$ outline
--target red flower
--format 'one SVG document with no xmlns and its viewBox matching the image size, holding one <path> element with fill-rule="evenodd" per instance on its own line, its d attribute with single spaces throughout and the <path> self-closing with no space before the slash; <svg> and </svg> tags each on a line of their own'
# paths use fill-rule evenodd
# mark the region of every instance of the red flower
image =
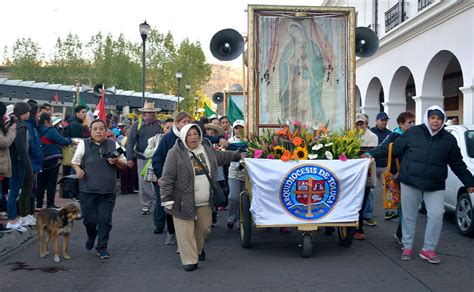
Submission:
<svg viewBox="0 0 474 292">
<path fill-rule="evenodd" d="M 348 159 L 346 155 L 345 154 L 341 154 L 340 156 L 339 154 L 339 160 L 343 161 L 347 161 Z"/>
</svg>

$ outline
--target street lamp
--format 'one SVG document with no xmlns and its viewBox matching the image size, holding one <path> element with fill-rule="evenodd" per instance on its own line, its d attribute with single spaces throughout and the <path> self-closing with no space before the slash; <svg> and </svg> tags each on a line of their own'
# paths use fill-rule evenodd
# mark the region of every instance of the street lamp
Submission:
<svg viewBox="0 0 474 292">
<path fill-rule="evenodd" d="M 178 85 L 176 86 L 178 86 L 177 91 L 178 98 L 177 103 L 177 110 L 179 113 L 180 109 L 180 105 L 179 101 L 180 97 L 180 83 L 182 76 L 182 72 L 178 71 L 177 70 L 176 75 Z"/>
<path fill-rule="evenodd" d="M 190 110 L 189 109 L 189 99 L 190 89 L 191 87 L 189 81 L 185 86 L 187 92 L 186 103 L 186 111 Z"/>
<path fill-rule="evenodd" d="M 194 97 L 195 103 L 195 114 L 197 117 L 198 111 L 198 98 L 199 100 L 198 96 L 196 96 Z"/>
<path fill-rule="evenodd" d="M 147 37 L 151 30 L 151 29 L 148 23 L 147 25 L 146 19 L 145 22 L 140 24 L 139 26 L 139 30 L 142 40 L 142 97 L 144 103 L 145 101 L 145 45 Z"/>
</svg>

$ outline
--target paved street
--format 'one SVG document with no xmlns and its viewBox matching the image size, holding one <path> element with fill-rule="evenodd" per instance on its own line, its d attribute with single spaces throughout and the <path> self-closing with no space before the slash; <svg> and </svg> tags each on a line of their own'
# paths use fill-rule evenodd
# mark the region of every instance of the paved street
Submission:
<svg viewBox="0 0 474 292">
<path fill-rule="evenodd" d="M 457 234 L 451 213 L 445 216 L 445 223 L 438 251 L 443 263 L 439 265 L 433 265 L 423 261 L 417 256 L 410 262 L 399 261 L 400 248 L 392 237 L 398 221 L 384 222 L 380 202 L 376 202 L 379 226 L 366 228 L 367 240 L 354 242 L 351 248 L 339 247 L 337 235 L 326 236 L 323 231 L 314 232 L 314 250 L 313 257 L 306 259 L 299 256 L 299 233 L 294 230 L 289 234 L 280 234 L 277 229 L 256 231 L 251 249 L 240 248 L 239 232 L 227 230 L 223 213 L 217 227 L 213 231 L 206 247 L 207 261 L 199 263 L 199 270 L 190 273 L 183 270 L 174 246 L 164 246 L 165 234 L 153 235 L 152 217 L 139 215 L 138 195 L 118 196 L 109 248 L 112 258 L 105 260 L 99 259 L 95 253 L 84 248 L 86 237 L 81 221 L 77 221 L 70 242 L 70 260 L 55 264 L 51 255 L 43 259 L 39 258 L 36 243 L 33 241 L 0 261 L 0 291 L 160 291 L 243 291 L 248 290 L 271 291 L 338 291 L 343 290 L 372 291 L 473 291 L 473 268 L 474 240 Z M 23 262 L 34 268 L 55 267 L 65 269 L 54 274 L 38 270 L 11 270 L 14 262 Z M 419 231 L 414 251 L 420 250 L 421 240 Z M 419 230 L 424 227 L 425 215 L 419 221 Z"/>
</svg>

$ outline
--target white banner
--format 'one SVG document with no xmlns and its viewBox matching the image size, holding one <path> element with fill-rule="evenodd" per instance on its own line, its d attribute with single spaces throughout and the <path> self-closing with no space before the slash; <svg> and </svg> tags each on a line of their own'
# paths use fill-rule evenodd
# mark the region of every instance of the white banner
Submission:
<svg viewBox="0 0 474 292">
<path fill-rule="evenodd" d="M 256 159 L 246 158 L 245 162 L 252 188 L 251 211 L 255 225 L 282 225 L 349 222 L 358 221 L 358 212 L 361 207 L 370 161 L 369 159 L 353 159 L 345 161 L 335 160 L 308 160 L 284 162 L 280 160 Z"/>
</svg>

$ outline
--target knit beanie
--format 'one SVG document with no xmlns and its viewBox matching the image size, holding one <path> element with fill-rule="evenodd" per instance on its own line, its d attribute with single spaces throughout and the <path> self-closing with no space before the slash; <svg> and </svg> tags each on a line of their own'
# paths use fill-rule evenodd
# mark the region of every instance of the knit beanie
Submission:
<svg viewBox="0 0 474 292">
<path fill-rule="evenodd" d="M 443 121 L 444 119 L 445 118 L 443 113 L 439 110 L 437 109 L 433 109 L 435 110 L 429 110 L 428 113 L 428 119 L 431 116 L 435 115 L 442 119 Z"/>
<path fill-rule="evenodd" d="M 0 101 L 0 119 L 3 118 L 6 113 L 7 108 L 5 104 L 4 103 Z"/>
<path fill-rule="evenodd" d="M 30 105 L 28 103 L 22 102 L 17 102 L 14 106 L 14 111 L 13 111 L 16 116 L 19 117 L 24 114 L 29 112 L 31 109 Z"/>
</svg>

